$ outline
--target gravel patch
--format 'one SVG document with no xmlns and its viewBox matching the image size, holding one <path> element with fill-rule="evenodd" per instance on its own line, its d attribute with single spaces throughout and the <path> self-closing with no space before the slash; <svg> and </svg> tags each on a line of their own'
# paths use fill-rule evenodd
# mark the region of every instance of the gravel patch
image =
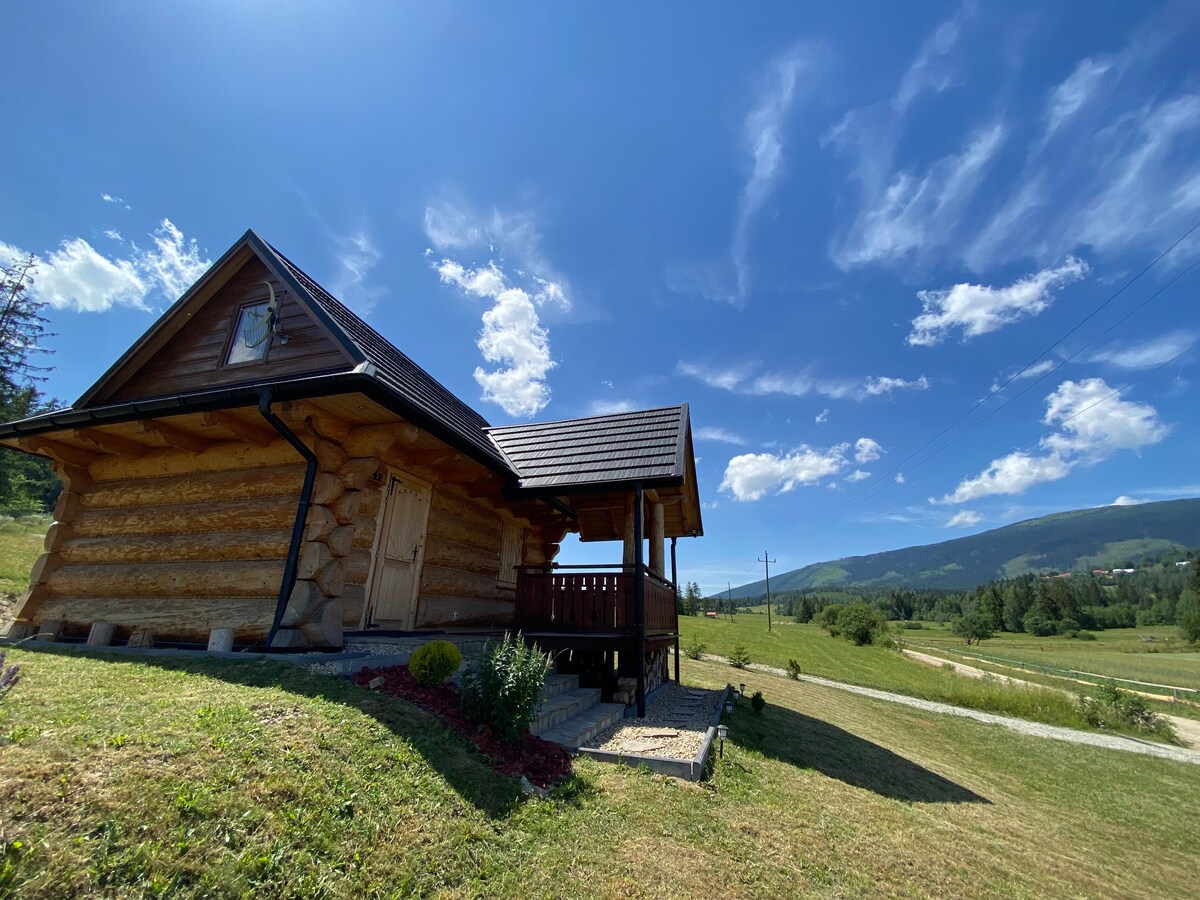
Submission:
<svg viewBox="0 0 1200 900">
<path fill-rule="evenodd" d="M 943 714 L 959 716 L 988 724 L 992 724 L 1029 735 L 1157 757 L 1174 761 L 1200 765 L 1200 752 L 1127 737 L 1094 733 L 994 714 L 884 691 L 852 685 L 814 676 L 801 675 L 799 680 L 876 699 Z M 786 670 L 751 662 L 746 668 L 787 678 Z M 727 663 L 726 658 L 705 653 L 704 660 Z"/>
<path fill-rule="evenodd" d="M 647 756 L 691 760 L 699 753 L 721 695 L 720 691 L 686 687 L 669 682 L 647 706 L 645 718 L 622 720 L 595 737 L 589 744 L 592 748 L 622 753 L 635 753 Z"/>
</svg>

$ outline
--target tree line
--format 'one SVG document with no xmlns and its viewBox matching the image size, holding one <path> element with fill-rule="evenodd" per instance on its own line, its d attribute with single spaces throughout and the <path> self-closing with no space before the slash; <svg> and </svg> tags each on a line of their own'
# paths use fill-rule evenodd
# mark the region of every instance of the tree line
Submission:
<svg viewBox="0 0 1200 900">
<path fill-rule="evenodd" d="M 43 312 L 44 303 L 36 299 L 30 291 L 36 270 L 36 260 L 32 255 L 14 262 L 0 270 L 0 422 L 8 422 L 50 410 L 57 404 L 42 395 L 39 386 L 50 367 L 38 363 L 49 352 L 42 343 L 50 335 Z M 52 508 L 61 490 L 61 484 L 48 460 L 0 447 L 0 515 L 15 517 L 47 511 Z"/>
</svg>

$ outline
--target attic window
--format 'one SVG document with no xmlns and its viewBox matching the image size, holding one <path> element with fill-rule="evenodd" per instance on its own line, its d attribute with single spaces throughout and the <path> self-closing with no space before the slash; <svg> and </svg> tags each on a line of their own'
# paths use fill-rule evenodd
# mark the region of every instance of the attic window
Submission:
<svg viewBox="0 0 1200 900">
<path fill-rule="evenodd" d="M 239 311 L 235 329 L 226 361 L 226 366 L 264 361 L 271 336 L 271 311 L 268 303 L 259 303 L 242 307 Z"/>
</svg>

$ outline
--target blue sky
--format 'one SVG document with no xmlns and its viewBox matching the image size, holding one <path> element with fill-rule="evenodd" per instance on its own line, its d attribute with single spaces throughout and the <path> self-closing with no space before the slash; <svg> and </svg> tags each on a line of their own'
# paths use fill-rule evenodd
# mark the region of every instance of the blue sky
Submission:
<svg viewBox="0 0 1200 900">
<path fill-rule="evenodd" d="M 70 403 L 247 227 L 254 227 L 496 425 L 690 402 L 707 537 L 679 542 L 680 576 L 713 591 L 760 577 L 755 558 L 769 550 L 779 571 L 830 558 L 943 540 L 1062 509 L 1200 495 L 1195 417 L 1199 229 L 1121 293 L 1117 292 L 1200 220 L 1200 9 L 1194 4 L 989 4 L 767 4 L 553 5 L 237 2 L 5 5 L 6 63 L 0 75 L 9 102 L 0 208 L 0 254 L 39 254 L 38 295 L 50 304 L 55 356 L 47 392 Z M 609 561 L 617 548 L 566 546 L 563 561 Z"/>
</svg>

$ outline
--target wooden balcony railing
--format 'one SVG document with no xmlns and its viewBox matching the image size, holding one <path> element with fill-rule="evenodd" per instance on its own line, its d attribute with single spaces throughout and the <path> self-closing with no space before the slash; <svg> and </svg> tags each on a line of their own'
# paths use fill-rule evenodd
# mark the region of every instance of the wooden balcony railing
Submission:
<svg viewBox="0 0 1200 900">
<path fill-rule="evenodd" d="M 611 565 L 590 566 L 556 566 L 549 570 L 542 567 L 519 567 L 517 571 L 515 624 L 518 629 L 527 632 L 585 633 L 630 636 L 637 635 L 636 604 L 636 572 L 633 566 Z M 645 623 L 647 635 L 675 634 L 679 628 L 673 586 L 643 566 Z"/>
</svg>

